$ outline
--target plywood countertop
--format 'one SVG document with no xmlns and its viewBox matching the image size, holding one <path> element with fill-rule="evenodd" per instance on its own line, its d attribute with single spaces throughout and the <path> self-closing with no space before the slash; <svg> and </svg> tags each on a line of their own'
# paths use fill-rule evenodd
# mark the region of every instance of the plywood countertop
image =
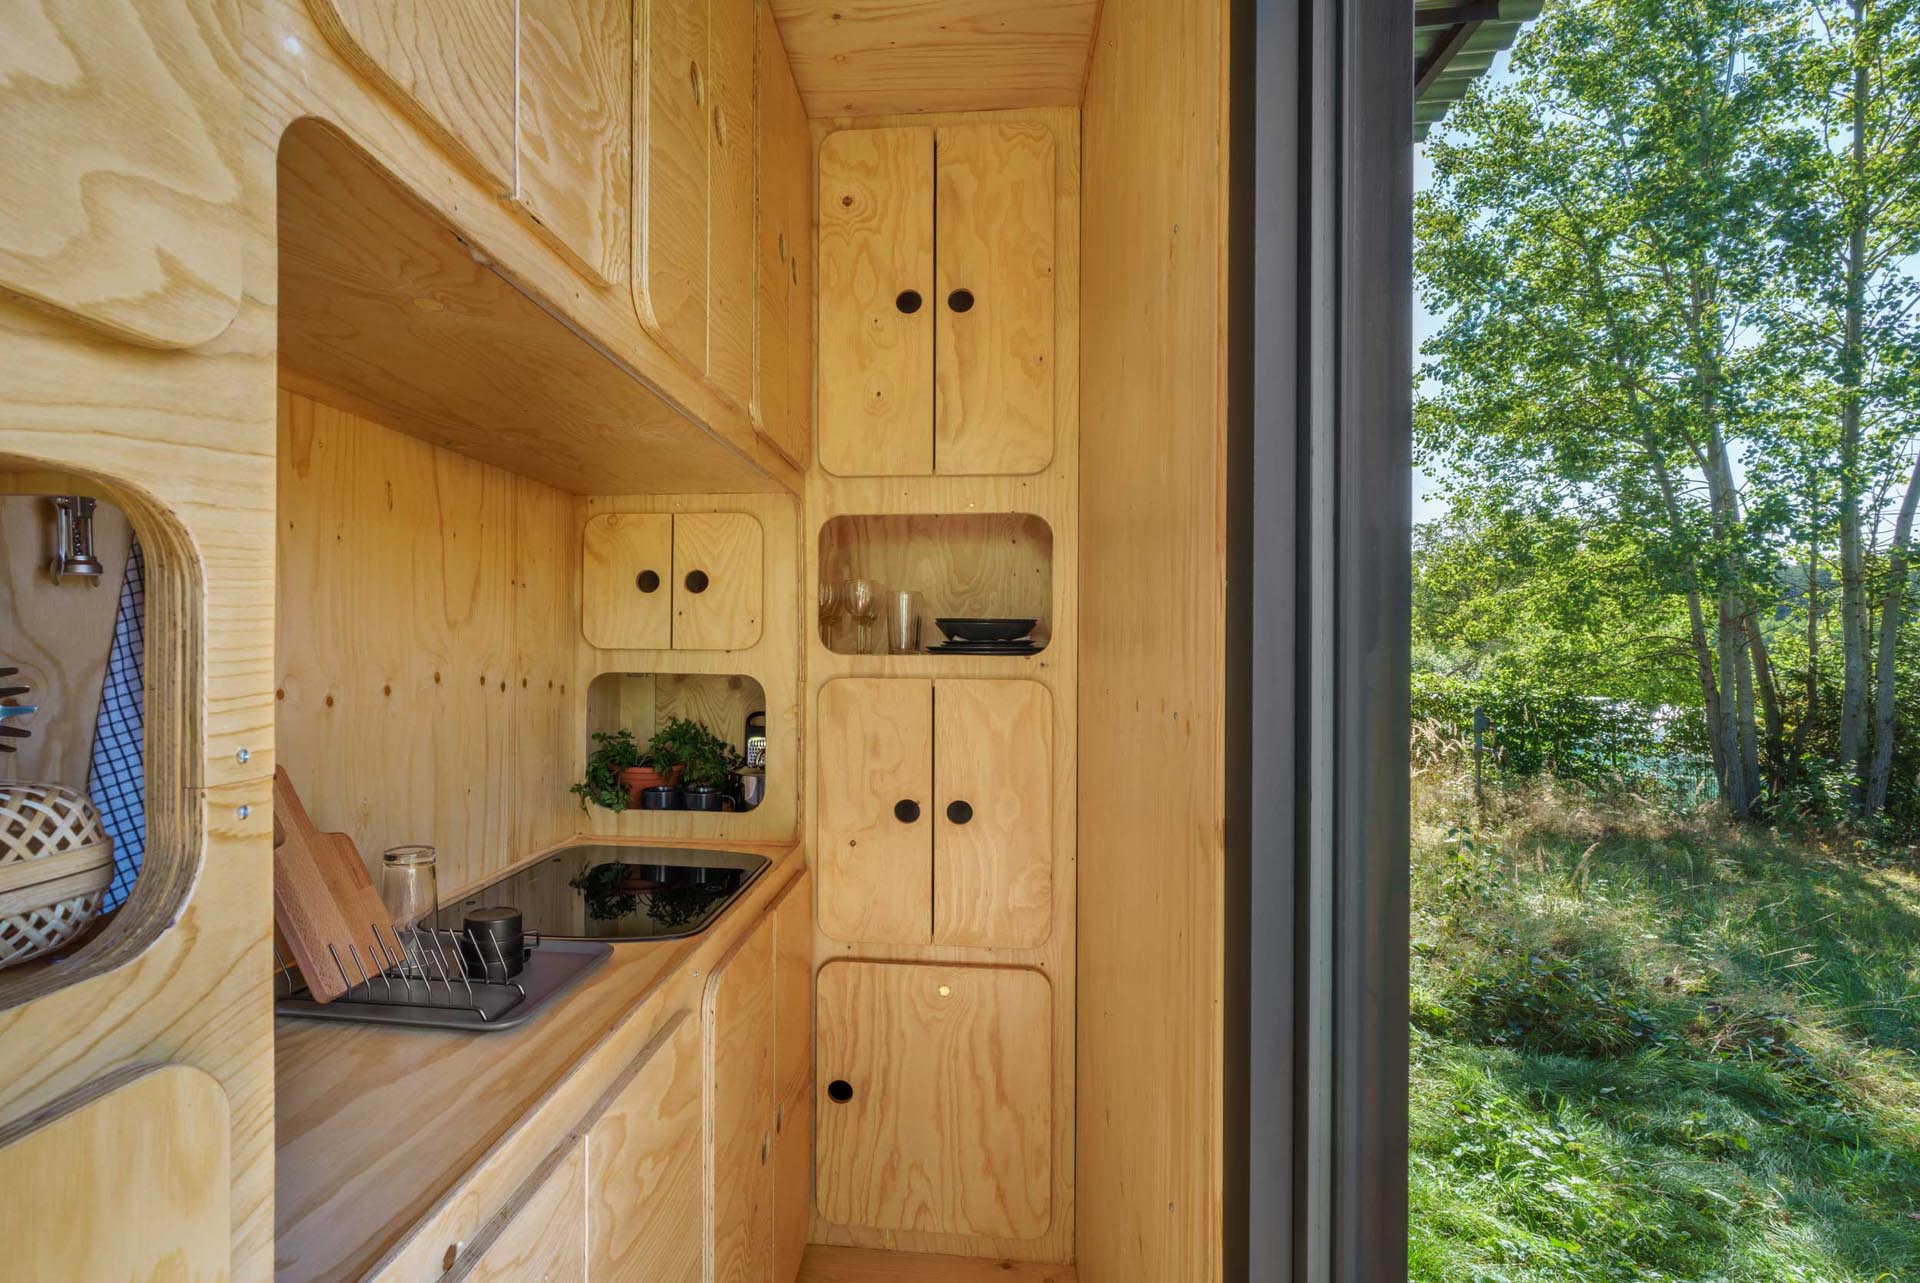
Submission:
<svg viewBox="0 0 1920 1283">
<path fill-rule="evenodd" d="M 276 1282 L 437 1277 L 447 1257 L 578 1124 L 675 1009 L 696 1011 L 704 976 L 804 866 L 797 846 L 789 842 L 676 841 L 632 846 L 740 850 L 766 855 L 775 862 L 705 933 L 686 940 L 615 945 L 612 959 L 518 1030 L 475 1034 L 284 1018 L 276 1021 Z"/>
</svg>

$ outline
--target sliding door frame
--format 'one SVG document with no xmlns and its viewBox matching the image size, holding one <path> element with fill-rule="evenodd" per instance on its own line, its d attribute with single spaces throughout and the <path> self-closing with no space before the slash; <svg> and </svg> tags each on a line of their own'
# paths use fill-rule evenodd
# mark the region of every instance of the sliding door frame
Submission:
<svg viewBox="0 0 1920 1283">
<path fill-rule="evenodd" d="M 1230 263 L 1253 265 L 1229 280 L 1227 803 L 1225 1278 L 1265 1283 L 1374 1283 L 1405 1278 L 1408 978 L 1408 725 L 1410 560 L 1412 0 L 1236 0 L 1232 7 Z"/>
</svg>

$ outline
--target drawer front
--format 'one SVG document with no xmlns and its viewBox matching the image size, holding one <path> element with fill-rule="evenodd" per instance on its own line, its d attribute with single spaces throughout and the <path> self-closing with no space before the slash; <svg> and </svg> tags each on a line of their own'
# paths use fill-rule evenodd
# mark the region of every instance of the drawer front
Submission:
<svg viewBox="0 0 1920 1283">
<path fill-rule="evenodd" d="M 681 1011 L 638 1061 L 631 1076 L 587 1133 L 588 1276 L 596 1283 L 700 1283 L 704 1262 L 701 1222 L 703 1096 L 701 1022 Z"/>
<path fill-rule="evenodd" d="M 577 1140 L 532 1179 L 513 1204 L 484 1233 L 473 1254 L 466 1257 L 449 1277 L 449 1283 L 576 1283 L 586 1277 L 585 1153 Z"/>
<path fill-rule="evenodd" d="M 1052 1122 L 1051 986 L 1044 974 L 1028 969 L 838 961 L 821 968 L 817 984 L 816 1196 L 821 1215 L 837 1224 L 929 1233 L 1030 1238 L 1044 1234 L 1050 1221 Z"/>
</svg>

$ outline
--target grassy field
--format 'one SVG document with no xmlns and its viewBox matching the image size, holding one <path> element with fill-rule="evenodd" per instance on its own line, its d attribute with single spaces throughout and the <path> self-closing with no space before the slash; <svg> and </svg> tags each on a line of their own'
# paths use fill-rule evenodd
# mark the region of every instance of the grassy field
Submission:
<svg viewBox="0 0 1920 1283">
<path fill-rule="evenodd" d="M 1849 849 L 1844 840 L 1744 830 L 1628 797 L 1599 802 L 1547 788 L 1504 797 L 1477 827 L 1461 791 L 1429 777 L 1415 783 L 1410 1276 L 1424 1283 L 1491 1280 L 1920 1281 L 1920 854 Z"/>
</svg>

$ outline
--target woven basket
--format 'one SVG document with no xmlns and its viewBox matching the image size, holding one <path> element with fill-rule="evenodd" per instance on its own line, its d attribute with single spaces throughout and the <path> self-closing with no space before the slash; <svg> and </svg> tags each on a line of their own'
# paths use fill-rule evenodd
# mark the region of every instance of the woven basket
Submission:
<svg viewBox="0 0 1920 1283">
<path fill-rule="evenodd" d="M 56 784 L 0 783 L 0 969 L 59 948 L 77 938 L 96 919 L 113 873 L 112 845 L 91 802 L 80 793 Z"/>
</svg>

